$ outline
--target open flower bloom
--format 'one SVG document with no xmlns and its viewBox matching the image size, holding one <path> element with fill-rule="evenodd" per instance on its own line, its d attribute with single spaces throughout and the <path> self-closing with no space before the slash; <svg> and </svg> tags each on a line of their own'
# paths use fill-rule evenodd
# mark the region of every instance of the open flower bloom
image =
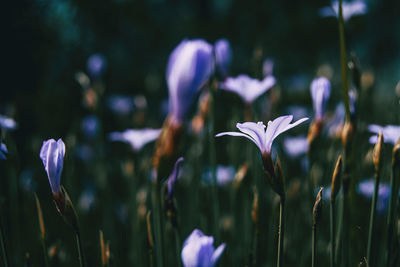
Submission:
<svg viewBox="0 0 400 267">
<path fill-rule="evenodd" d="M 0 159 L 2 160 L 6 160 L 6 154 L 8 154 L 8 151 L 6 145 L 0 141 Z"/>
<path fill-rule="evenodd" d="M 169 91 L 169 105 L 170 113 L 174 121 L 181 122 L 185 119 L 186 114 L 192 103 L 198 90 L 208 81 L 214 70 L 213 48 L 212 45 L 203 40 L 184 40 L 174 49 L 169 58 L 167 68 L 166 78 Z"/>
<path fill-rule="evenodd" d="M 384 137 L 384 142 L 388 143 L 392 143 L 394 146 L 400 137 L 400 126 L 391 125 L 383 126 L 385 127 L 374 124 L 372 124 L 368 126 L 368 130 L 371 132 L 376 133 L 376 135 L 370 137 L 369 142 L 374 145 L 377 141 L 379 132 L 382 132 Z"/>
<path fill-rule="evenodd" d="M 310 87 L 312 99 L 313 101 L 313 106 L 315 114 L 315 119 L 317 120 L 321 120 L 325 112 L 326 104 L 330 96 L 331 89 L 331 85 L 328 79 L 324 77 L 319 77 L 321 78 L 315 78 L 312 82 Z"/>
<path fill-rule="evenodd" d="M 261 95 L 267 91 L 275 85 L 276 81 L 274 77 L 270 75 L 266 77 L 262 80 L 254 79 L 244 74 L 242 74 L 235 78 L 229 77 L 224 82 L 220 84 L 220 88 L 229 91 L 233 92 L 239 95 L 243 100 L 246 104 L 250 104 Z"/>
<path fill-rule="evenodd" d="M 56 195 L 61 192 L 60 180 L 63 167 L 63 161 L 65 153 L 65 146 L 64 142 L 59 138 L 57 142 L 53 139 L 49 139 L 51 140 L 44 141 L 40 151 L 40 157 L 44 165 L 45 170 L 47 174 L 52 192 L 55 196 Z"/>
<path fill-rule="evenodd" d="M 230 45 L 227 39 L 218 39 L 214 45 L 215 60 L 216 66 L 218 72 L 223 78 L 227 76 L 231 62 L 232 58 L 232 54 Z"/>
<path fill-rule="evenodd" d="M 237 123 L 236 127 L 238 128 L 240 132 L 225 132 L 217 134 L 216 137 L 219 137 L 224 135 L 237 136 L 241 136 L 246 138 L 250 140 L 257 145 L 262 155 L 271 153 L 271 149 L 273 140 L 282 133 L 294 127 L 309 119 L 307 118 L 303 118 L 293 123 L 289 123 L 292 121 L 293 117 L 292 115 L 287 115 L 279 117 L 272 121 L 268 121 L 268 126 L 266 127 L 263 122 L 257 122 L 259 123 L 251 122 Z"/>
<path fill-rule="evenodd" d="M 213 267 L 219 259 L 225 248 L 225 244 L 221 244 L 217 249 L 214 249 L 213 243 L 215 239 L 211 236 L 207 236 L 203 234 L 199 229 L 195 229 L 185 241 L 183 247 L 181 254 L 182 261 L 185 267 Z"/>
<path fill-rule="evenodd" d="M 351 2 L 349 1 L 343 1 L 342 3 L 343 15 L 343 19 L 344 21 L 348 21 L 351 17 L 364 14 L 367 13 L 367 6 L 364 0 L 355 0 Z M 319 9 L 319 15 L 322 17 L 339 17 L 339 2 L 337 1 L 332 1 L 331 6 L 324 7 Z"/>
<path fill-rule="evenodd" d="M 136 130 L 132 129 L 128 129 L 123 132 L 113 132 L 109 134 L 109 139 L 112 141 L 119 141 L 127 143 L 129 143 L 134 151 L 140 151 L 143 147 L 145 145 L 150 142 L 155 141 L 159 136 L 161 132 L 161 129 L 155 129 L 148 128 L 144 129 Z"/>
<path fill-rule="evenodd" d="M 182 163 L 183 163 L 184 159 L 183 157 L 179 157 L 174 166 L 174 168 L 171 174 L 167 180 L 167 193 L 169 198 L 171 198 L 173 194 L 176 183 L 179 177 L 180 168 Z"/>
</svg>

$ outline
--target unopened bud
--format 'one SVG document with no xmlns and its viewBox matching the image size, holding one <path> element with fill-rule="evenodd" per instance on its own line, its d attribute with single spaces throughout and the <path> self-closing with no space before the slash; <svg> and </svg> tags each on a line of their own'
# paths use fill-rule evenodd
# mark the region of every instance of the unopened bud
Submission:
<svg viewBox="0 0 400 267">
<path fill-rule="evenodd" d="M 383 135 L 381 131 L 378 136 L 378 140 L 376 144 L 375 145 L 373 153 L 373 159 L 375 170 L 376 174 L 377 173 L 380 171 L 383 160 L 382 161 L 383 153 Z"/>
<path fill-rule="evenodd" d="M 331 202 L 334 202 L 340 189 L 341 185 L 341 176 L 342 162 L 342 158 L 340 154 L 339 156 L 336 163 L 336 165 L 332 176 L 331 193 Z"/>
<path fill-rule="evenodd" d="M 350 143 L 353 137 L 354 133 L 354 124 L 351 122 L 347 122 L 347 120 L 343 127 L 342 132 L 342 144 L 346 149 Z"/>
<path fill-rule="evenodd" d="M 257 224 L 258 220 L 258 194 L 256 188 L 254 190 L 253 204 L 252 213 L 252 219 L 254 224 Z"/>
<path fill-rule="evenodd" d="M 313 209 L 313 227 L 315 227 L 319 221 L 321 216 L 322 206 L 322 194 L 323 188 L 321 188 L 316 198 Z"/>
</svg>

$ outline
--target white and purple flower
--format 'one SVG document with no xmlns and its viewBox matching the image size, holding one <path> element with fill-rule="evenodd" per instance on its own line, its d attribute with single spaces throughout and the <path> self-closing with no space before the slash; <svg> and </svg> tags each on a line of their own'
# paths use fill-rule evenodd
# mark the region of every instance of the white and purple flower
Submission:
<svg viewBox="0 0 400 267">
<path fill-rule="evenodd" d="M 60 180 L 63 168 L 63 162 L 65 154 L 65 145 L 61 138 L 56 141 L 53 138 L 43 142 L 40 152 L 40 157 L 42 161 L 49 180 L 50 185 L 53 195 L 60 194 L 61 190 Z"/>
<path fill-rule="evenodd" d="M 161 132 L 161 129 L 156 129 L 147 128 L 138 130 L 133 129 L 129 129 L 122 132 L 114 132 L 110 133 L 108 137 L 112 141 L 119 141 L 127 143 L 129 143 L 134 151 L 140 151 L 147 143 L 155 141 L 159 136 Z"/>
<path fill-rule="evenodd" d="M 375 135 L 370 137 L 369 141 L 371 144 L 375 144 L 378 139 L 378 135 L 381 131 L 383 133 L 384 141 L 384 142 L 389 143 L 395 145 L 396 143 L 400 138 L 400 126 L 392 125 L 382 126 L 374 124 L 372 124 L 368 126 L 368 130 L 371 132 L 377 134 Z"/>
<path fill-rule="evenodd" d="M 246 104 L 250 104 L 256 99 L 275 85 L 276 81 L 274 77 L 270 75 L 266 77 L 262 80 L 254 79 L 244 74 L 242 74 L 234 78 L 228 77 L 224 82 L 220 84 L 220 88 L 224 90 L 230 91 L 240 96 Z"/>
<path fill-rule="evenodd" d="M 182 251 L 181 256 L 184 267 L 213 267 L 216 263 L 222 254 L 225 248 L 225 244 L 221 244 L 216 250 L 214 247 L 214 238 L 211 236 L 207 236 L 203 234 L 199 229 L 195 229 L 184 242 Z"/>
<path fill-rule="evenodd" d="M 213 48 L 212 45 L 203 40 L 197 39 L 199 40 L 184 40 L 174 49 L 169 58 L 167 68 L 166 76 L 169 93 L 169 110 L 173 120 L 179 123 L 185 119 L 187 112 L 191 106 L 197 92 L 208 81 L 214 70 Z"/>
<path fill-rule="evenodd" d="M 330 96 L 331 89 L 331 85 L 328 79 L 324 77 L 319 77 L 321 78 L 315 78 L 312 82 L 310 86 L 310 89 L 313 102 L 313 106 L 316 120 L 322 120 L 326 108 L 326 104 Z"/>
</svg>

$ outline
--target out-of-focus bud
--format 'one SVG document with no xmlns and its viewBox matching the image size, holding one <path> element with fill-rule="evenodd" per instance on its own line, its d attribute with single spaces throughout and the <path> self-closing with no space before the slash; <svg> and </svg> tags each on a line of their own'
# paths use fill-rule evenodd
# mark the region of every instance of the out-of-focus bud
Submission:
<svg viewBox="0 0 400 267">
<path fill-rule="evenodd" d="M 258 193 L 256 189 L 257 188 L 254 188 L 253 201 L 252 216 L 253 223 L 256 224 L 258 223 Z"/>
<path fill-rule="evenodd" d="M 232 58 L 232 54 L 230 44 L 228 40 L 226 39 L 218 39 L 214 45 L 215 60 L 217 70 L 219 75 L 224 79 L 228 75 L 231 62 Z"/>
<path fill-rule="evenodd" d="M 342 137 L 341 135 L 342 143 L 343 147 L 347 147 L 350 143 L 352 140 L 354 133 L 354 125 L 352 122 L 348 122 L 346 121 L 343 127 L 342 132 Z"/>
<path fill-rule="evenodd" d="M 316 198 L 313 209 L 313 227 L 315 227 L 319 221 L 321 217 L 322 205 L 322 194 L 323 188 L 321 188 Z"/>
<path fill-rule="evenodd" d="M 313 106 L 315 115 L 315 120 L 322 120 L 323 116 L 325 112 L 327 102 L 330 96 L 331 86 L 330 82 L 327 78 L 323 77 L 321 77 L 313 80 L 310 86 L 310 89 L 313 102 Z"/>
<path fill-rule="evenodd" d="M 332 176 L 331 193 L 331 202 L 334 202 L 340 189 L 341 185 L 341 176 L 342 162 L 342 158 L 340 154 L 339 156 L 336 163 L 336 165 Z"/>
<path fill-rule="evenodd" d="M 312 144 L 316 137 L 321 133 L 323 126 L 323 121 L 321 120 L 314 120 L 310 125 L 307 137 L 308 144 Z"/>
<path fill-rule="evenodd" d="M 234 184 L 233 182 L 234 188 L 239 188 L 243 180 L 246 176 L 248 171 L 248 167 L 249 167 L 248 163 L 244 163 L 239 169 L 236 173 L 234 179 Z"/>
<path fill-rule="evenodd" d="M 37 207 L 38 218 L 40 229 L 41 234 L 41 238 L 44 240 L 46 236 L 45 228 L 44 223 L 42 212 L 41 206 L 38 198 L 35 192 L 36 207 Z"/>
<path fill-rule="evenodd" d="M 383 134 L 381 131 L 378 136 L 378 140 L 374 148 L 373 155 L 373 160 L 376 174 L 377 173 L 381 170 L 381 169 L 383 161 L 382 159 L 383 155 Z"/>
</svg>

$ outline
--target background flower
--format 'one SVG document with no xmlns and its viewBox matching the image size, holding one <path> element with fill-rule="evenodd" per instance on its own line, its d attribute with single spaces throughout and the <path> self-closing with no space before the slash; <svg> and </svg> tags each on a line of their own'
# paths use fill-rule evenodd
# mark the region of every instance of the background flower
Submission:
<svg viewBox="0 0 400 267">
<path fill-rule="evenodd" d="M 155 129 L 147 128 L 145 129 L 136 130 L 134 129 L 128 129 L 123 132 L 113 132 L 109 134 L 109 139 L 112 141 L 119 141 L 127 143 L 129 143 L 134 151 L 140 151 L 144 145 L 157 139 L 161 132 L 161 129 Z"/>
<path fill-rule="evenodd" d="M 382 126 L 374 124 L 372 124 L 368 126 L 368 130 L 371 132 L 376 133 L 377 135 L 371 136 L 369 140 L 370 144 L 374 144 L 377 142 L 378 138 L 378 134 L 381 132 L 383 133 L 384 141 L 384 142 L 388 143 L 392 143 L 394 146 L 400 137 L 400 126 L 392 125 Z"/>
</svg>

